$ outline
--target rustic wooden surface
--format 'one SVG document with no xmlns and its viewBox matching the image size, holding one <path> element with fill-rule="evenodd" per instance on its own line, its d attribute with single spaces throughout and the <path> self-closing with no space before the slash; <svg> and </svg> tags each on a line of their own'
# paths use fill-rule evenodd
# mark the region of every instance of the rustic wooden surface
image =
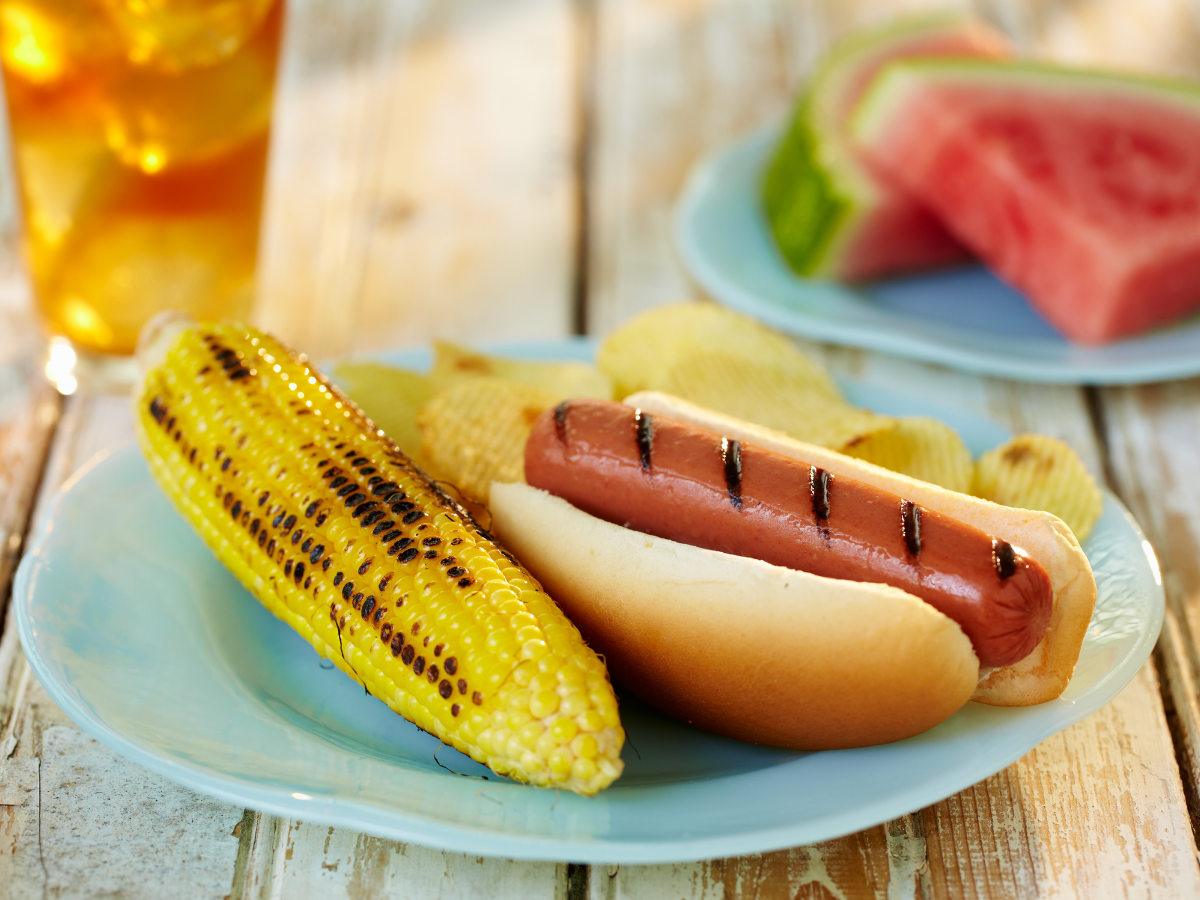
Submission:
<svg viewBox="0 0 1200 900">
<path fill-rule="evenodd" d="M 690 167 L 708 149 L 783 113 L 793 90 L 831 38 L 892 12 L 948 8 L 979 13 L 1007 30 L 1026 51 L 1070 60 L 1192 74 L 1200 72 L 1200 18 L 1185 0 L 1145 0 L 1134 17 L 1126 0 L 985 0 L 941 3 L 910 0 L 378 0 L 293 0 L 276 122 L 262 267 L 260 319 L 317 357 L 420 343 L 439 336 L 471 341 L 605 332 L 641 309 L 695 294 L 670 247 L 670 207 Z M 890 383 L 990 417 L 1009 428 L 1058 434 L 1130 505 L 1160 557 L 1168 601 L 1167 622 L 1157 652 L 1120 696 L 1097 714 L 1043 743 L 1011 767 L 947 800 L 856 835 L 763 855 L 665 866 L 594 866 L 515 862 L 447 853 L 246 810 L 194 794 L 121 758 L 78 731 L 33 679 L 10 623 L 0 637 L 0 898 L 460 898 L 656 898 L 1159 897 L 1200 896 L 1195 831 L 1200 781 L 1200 380 L 1116 389 L 1053 388 L 974 377 L 875 354 L 805 345 L 839 373 Z M 85 395 L 59 398 L 39 377 L 41 347 L 16 259 L 10 180 L 0 180 L 0 588 L 7 597 L 15 562 L 53 491 L 87 459 L 132 439 L 123 398 Z"/>
</svg>

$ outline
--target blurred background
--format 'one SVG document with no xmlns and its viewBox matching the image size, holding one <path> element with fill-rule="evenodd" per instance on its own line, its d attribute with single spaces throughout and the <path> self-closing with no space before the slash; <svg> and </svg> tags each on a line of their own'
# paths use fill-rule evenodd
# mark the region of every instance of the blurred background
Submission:
<svg viewBox="0 0 1200 900">
<path fill-rule="evenodd" d="M 316 358 L 453 337 L 460 340 L 554 337 L 573 332 L 604 333 L 638 310 L 694 293 L 669 249 L 670 208 L 691 165 L 708 149 L 779 117 L 823 48 L 853 28 L 905 13 L 945 10 L 976 13 L 1004 30 L 1029 55 L 1086 64 L 1195 76 L 1200 68 L 1200 10 L 1188 0 L 890 0 L 348 0 L 291 0 L 287 14 L 270 149 L 255 318 Z M 7 355 L 24 353 L 39 340 L 18 247 L 12 171 L 6 135 L 0 169 L 0 329 L 27 339 L 0 343 Z M 4 0 L 0 15 L 11 15 L 21 2 Z"/>
</svg>

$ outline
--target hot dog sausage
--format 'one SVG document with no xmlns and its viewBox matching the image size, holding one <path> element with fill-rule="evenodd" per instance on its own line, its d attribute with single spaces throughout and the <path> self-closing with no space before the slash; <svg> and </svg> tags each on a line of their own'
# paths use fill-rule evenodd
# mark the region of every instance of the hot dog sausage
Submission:
<svg viewBox="0 0 1200 900">
<path fill-rule="evenodd" d="M 1042 639 L 1053 608 L 1051 583 L 1043 568 L 1011 545 L 965 523 L 928 510 L 888 492 L 754 446 L 743 446 L 718 434 L 641 412 L 611 401 L 581 399 L 566 402 L 536 419 L 525 450 L 526 480 L 597 517 L 653 535 L 833 578 L 891 584 L 919 597 L 960 624 L 984 666 L 1006 666 L 1027 656 Z"/>
</svg>

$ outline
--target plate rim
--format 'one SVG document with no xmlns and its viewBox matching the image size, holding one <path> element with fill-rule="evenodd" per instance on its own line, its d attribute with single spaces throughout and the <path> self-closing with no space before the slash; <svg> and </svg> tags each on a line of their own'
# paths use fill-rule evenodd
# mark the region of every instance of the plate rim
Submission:
<svg viewBox="0 0 1200 900">
<path fill-rule="evenodd" d="M 1090 354 L 1111 348 L 1147 346 L 1147 353 L 1154 351 L 1151 342 L 1163 335 L 1184 332 L 1197 338 L 1192 352 L 1129 362 L 1073 362 L 1060 357 L 1050 360 L 1036 356 L 1017 356 L 1001 351 L 987 351 L 975 346 L 960 351 L 948 336 L 906 333 L 901 341 L 886 331 L 886 319 L 866 329 L 852 321 L 815 317 L 805 312 L 786 308 L 780 301 L 756 294 L 708 258 L 696 229 L 713 201 L 713 188 L 722 184 L 721 172 L 742 154 L 766 153 L 766 146 L 782 126 L 775 121 L 715 147 L 693 164 L 669 216 L 673 245 L 686 271 L 704 291 L 722 304 L 754 316 L 774 327 L 793 335 L 905 357 L 977 374 L 1045 384 L 1108 385 L 1141 384 L 1200 376 L 1200 316 L 1171 328 L 1095 347 L 1038 341 L 1045 346 L 1062 347 L 1065 353 Z M 857 296 L 853 288 L 831 281 L 799 278 L 787 268 L 772 243 L 768 253 L 799 289 L 846 297 Z M 976 339 L 981 332 L 957 326 L 945 326 Z M 920 320 L 889 313 L 896 323 Z M 757 197 L 748 198 L 759 211 Z"/>
<path fill-rule="evenodd" d="M 652 843 L 597 837 L 589 840 L 518 836 L 437 819 L 399 808 L 380 809 L 335 796 L 319 796 L 297 801 L 285 785 L 268 785 L 181 760 L 162 751 L 145 747 L 111 726 L 89 708 L 76 702 L 64 686 L 58 683 L 33 633 L 32 609 L 37 577 L 54 525 L 73 491 L 94 471 L 141 455 L 135 442 L 97 453 L 63 483 L 37 526 L 37 534 L 18 567 L 13 586 L 14 613 L 18 634 L 28 662 L 49 695 L 84 731 L 118 753 L 190 789 L 263 812 L 365 831 L 374 835 L 455 852 L 534 861 L 568 861 L 585 863 L 666 864 L 759 853 L 833 839 L 856 831 L 893 818 L 952 795 L 988 776 L 964 771 L 959 778 L 940 785 L 933 798 L 924 782 L 815 819 L 727 836 L 677 837 Z M 1152 631 L 1141 631 L 1126 658 L 1139 660 L 1120 676 L 1101 706 L 1079 707 L 1062 722 L 1048 722 L 1025 742 L 988 762 L 993 772 L 1003 770 L 1045 739 L 1088 716 L 1112 699 L 1134 678 L 1153 648 L 1164 615 L 1164 597 L 1160 577 L 1152 602 Z M 1137 521 L 1111 492 L 1104 488 L 1106 512 L 1111 505 L 1148 549 L 1149 545 Z M 534 342 L 557 349 L 565 356 L 580 354 L 589 341 Z M 405 354 L 405 350 L 373 354 L 374 359 Z M 539 790 L 524 786 L 501 783 L 514 790 Z M 989 422 L 986 418 L 964 410 L 966 416 Z M 879 385 L 879 391 L 904 396 Z"/>
</svg>

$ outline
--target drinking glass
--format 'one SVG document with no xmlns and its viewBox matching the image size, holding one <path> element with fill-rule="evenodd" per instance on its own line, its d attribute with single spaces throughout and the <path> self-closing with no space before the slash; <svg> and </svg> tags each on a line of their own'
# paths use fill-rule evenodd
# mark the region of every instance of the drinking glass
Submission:
<svg viewBox="0 0 1200 900">
<path fill-rule="evenodd" d="M 177 308 L 197 318 L 247 318 L 253 298 L 258 235 L 275 78 L 284 11 L 283 0 L 0 0 L 0 51 L 22 219 L 22 247 L 42 321 L 53 338 L 48 373 L 65 393 L 73 390 L 81 359 L 98 371 L 127 369 L 140 327 L 158 311 Z"/>
</svg>

